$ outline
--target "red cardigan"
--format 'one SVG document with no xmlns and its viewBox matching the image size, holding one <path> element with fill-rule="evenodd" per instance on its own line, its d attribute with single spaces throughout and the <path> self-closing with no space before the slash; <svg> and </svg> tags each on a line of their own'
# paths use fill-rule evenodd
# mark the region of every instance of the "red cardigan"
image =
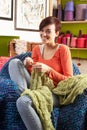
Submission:
<svg viewBox="0 0 87 130">
<path fill-rule="evenodd" d="M 41 54 L 39 45 L 38 45 L 34 47 L 32 53 L 32 58 L 34 61 L 35 62 L 40 62 L 45 64 L 51 67 L 52 68 L 54 69 L 50 71 L 49 76 L 54 82 L 55 85 L 57 85 L 59 81 L 63 80 L 73 75 L 73 70 L 72 65 L 71 54 L 68 46 L 64 45 L 61 45 L 59 49 L 57 49 L 57 50 L 52 58 L 48 60 L 43 59 L 42 55 Z"/>
</svg>

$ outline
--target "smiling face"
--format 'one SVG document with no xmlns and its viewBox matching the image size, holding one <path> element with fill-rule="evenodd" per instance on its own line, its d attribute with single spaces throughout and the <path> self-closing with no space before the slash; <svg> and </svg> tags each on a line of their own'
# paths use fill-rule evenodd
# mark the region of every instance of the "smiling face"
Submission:
<svg viewBox="0 0 87 130">
<path fill-rule="evenodd" d="M 42 40 L 43 43 L 46 44 L 55 44 L 55 38 L 58 36 L 59 32 L 58 30 L 56 33 L 55 24 L 50 24 L 44 27 L 40 30 L 40 36 Z"/>
</svg>

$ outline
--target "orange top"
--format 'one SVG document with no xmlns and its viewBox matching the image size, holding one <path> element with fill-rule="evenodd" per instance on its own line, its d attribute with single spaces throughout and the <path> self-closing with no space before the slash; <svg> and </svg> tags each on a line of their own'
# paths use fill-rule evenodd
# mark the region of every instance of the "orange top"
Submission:
<svg viewBox="0 0 87 130">
<path fill-rule="evenodd" d="M 59 81 L 63 80 L 73 75 L 72 62 L 71 58 L 71 54 L 68 46 L 64 45 L 61 45 L 57 50 L 54 55 L 51 59 L 47 60 L 44 59 L 41 54 L 39 45 L 38 45 L 34 47 L 32 53 L 32 58 L 34 61 L 35 62 L 40 62 L 45 64 L 51 67 L 52 68 L 54 69 L 50 71 L 49 76 L 54 82 L 55 85 L 57 85 Z"/>
</svg>

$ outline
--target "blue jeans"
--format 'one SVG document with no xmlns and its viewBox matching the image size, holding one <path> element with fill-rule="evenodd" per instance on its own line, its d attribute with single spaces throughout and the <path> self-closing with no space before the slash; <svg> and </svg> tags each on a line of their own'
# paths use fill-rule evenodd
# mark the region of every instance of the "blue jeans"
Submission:
<svg viewBox="0 0 87 130">
<path fill-rule="evenodd" d="M 41 122 L 38 115 L 33 107 L 32 101 L 29 96 L 22 96 L 18 98 L 17 103 L 16 101 L 18 111 L 27 129 L 28 130 L 43 130 Z M 11 80 L 13 80 L 18 86 L 20 95 L 26 88 L 29 88 L 30 84 L 29 79 L 30 81 L 30 75 L 29 73 L 24 66 L 22 62 L 18 59 L 14 59 L 10 61 L 9 66 L 9 73 Z"/>
</svg>

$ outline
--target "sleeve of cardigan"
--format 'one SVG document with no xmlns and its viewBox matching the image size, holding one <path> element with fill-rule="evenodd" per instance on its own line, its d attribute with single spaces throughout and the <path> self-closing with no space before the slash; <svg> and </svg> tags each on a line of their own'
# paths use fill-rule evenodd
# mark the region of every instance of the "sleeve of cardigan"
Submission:
<svg viewBox="0 0 87 130">
<path fill-rule="evenodd" d="M 72 65 L 71 54 L 68 46 L 64 45 L 62 45 L 59 50 L 60 52 L 60 59 L 62 68 L 62 72 L 64 73 L 61 74 L 59 73 L 54 70 L 51 70 L 49 74 L 49 76 L 55 83 L 59 83 L 58 82 L 67 78 L 73 75 L 73 70 Z"/>
<path fill-rule="evenodd" d="M 39 45 L 38 45 L 34 47 L 32 51 L 32 55 L 31 58 L 32 58 L 34 62 L 38 62 L 38 57 L 39 53 L 38 55 L 39 51 Z M 29 66 L 28 69 L 28 70 L 31 74 L 32 68 L 32 66 Z"/>
<path fill-rule="evenodd" d="M 38 57 L 40 54 L 39 45 L 38 45 L 34 47 L 32 51 L 32 58 L 34 62 L 38 62 L 38 58 L 40 57 Z"/>
</svg>

